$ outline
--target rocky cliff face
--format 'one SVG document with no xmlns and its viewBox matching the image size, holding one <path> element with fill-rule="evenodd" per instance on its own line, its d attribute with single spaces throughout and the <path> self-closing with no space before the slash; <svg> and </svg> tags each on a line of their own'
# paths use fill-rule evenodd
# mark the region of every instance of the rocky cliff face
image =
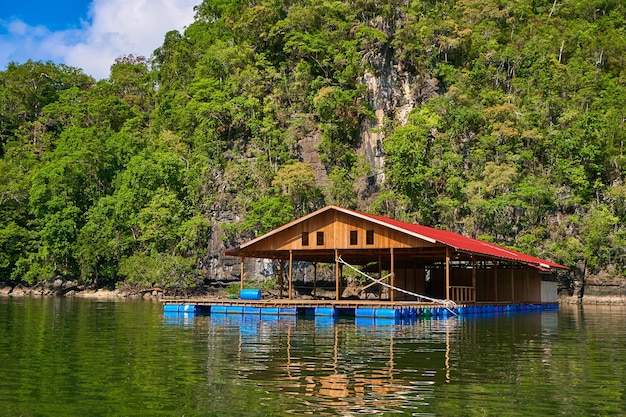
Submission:
<svg viewBox="0 0 626 417">
<path fill-rule="evenodd" d="M 363 84 L 367 87 L 369 106 L 375 111 L 375 120 L 368 120 L 363 123 L 361 131 L 361 145 L 358 151 L 358 155 L 363 155 L 374 173 L 371 177 L 364 181 L 359 192 L 360 201 L 368 203 L 378 190 L 379 186 L 385 182 L 384 167 L 385 150 L 384 145 L 385 133 L 390 124 L 397 126 L 402 126 L 407 122 L 408 114 L 421 103 L 437 95 L 437 80 L 433 78 L 424 79 L 402 70 L 401 66 L 389 63 L 384 58 L 376 62 L 376 72 L 367 72 L 362 79 Z"/>
<path fill-rule="evenodd" d="M 376 53 L 368 53 L 364 58 L 372 69 L 366 72 L 360 81 L 366 87 L 368 107 L 373 110 L 376 118 L 363 120 L 360 130 L 360 144 L 356 154 L 363 157 L 369 166 L 371 175 L 357 180 L 357 191 L 360 207 L 365 208 L 376 196 L 385 181 L 384 165 L 385 161 L 385 153 L 384 142 L 386 133 L 390 128 L 404 125 L 407 121 L 409 113 L 422 103 L 440 94 L 437 78 L 417 76 L 391 60 L 391 49 L 388 45 L 380 45 Z M 207 280 L 230 281 L 239 279 L 240 271 L 239 259 L 225 257 L 224 233 L 221 227 L 221 223 L 236 221 L 237 214 L 226 207 L 216 208 L 211 215 L 212 235 L 207 248 L 207 255 L 202 266 Z M 295 135 L 300 137 L 295 148 L 300 160 L 312 166 L 316 174 L 318 186 L 323 189 L 328 180 L 327 172 L 321 160 L 318 148 L 322 139 L 321 132 L 315 128 L 315 124 L 310 120 L 305 124 L 308 129 Z M 264 260 L 246 260 L 246 275 L 264 277 L 276 271 L 276 265 L 270 265 Z M 304 265 L 296 272 L 305 280 L 312 272 Z M 391 36 L 392 30 L 379 21 L 371 23 Z"/>
<path fill-rule="evenodd" d="M 596 275 L 585 276 L 584 271 L 579 270 L 575 270 L 571 277 L 562 283 L 563 285 L 560 291 L 560 301 L 565 303 L 578 304 L 609 304 L 626 305 L 626 284 L 621 276 L 611 276 L 605 273 Z"/>
</svg>

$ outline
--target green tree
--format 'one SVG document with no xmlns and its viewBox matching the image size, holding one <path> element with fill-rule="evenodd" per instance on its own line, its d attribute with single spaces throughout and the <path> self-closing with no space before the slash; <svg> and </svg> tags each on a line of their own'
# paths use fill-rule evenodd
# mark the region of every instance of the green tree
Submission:
<svg viewBox="0 0 626 417">
<path fill-rule="evenodd" d="M 291 200 L 287 196 L 281 195 L 277 195 L 258 199 L 252 202 L 244 220 L 241 224 L 234 227 L 226 224 L 226 229 L 250 236 L 258 236 L 291 221 L 295 218 L 295 209 Z"/>
<path fill-rule="evenodd" d="M 613 245 L 618 218 L 612 215 L 607 207 L 603 206 L 594 206 L 583 220 L 583 224 L 581 230 L 581 237 L 584 247 L 583 251 L 587 268 L 591 272 L 597 272 L 598 268 L 605 266 L 606 262 L 609 261 L 608 256 Z"/>
<path fill-rule="evenodd" d="M 297 162 L 285 166 L 278 171 L 272 183 L 281 193 L 289 198 L 294 209 L 295 214 L 299 216 L 321 207 L 323 199 L 321 191 L 317 188 L 316 183 L 315 173 L 311 165 L 301 162 Z"/>
<path fill-rule="evenodd" d="M 121 260 L 119 270 L 119 274 L 125 277 L 126 284 L 136 285 L 142 287 L 181 287 L 185 288 L 195 285 L 194 263 L 192 259 L 186 258 L 180 256 L 163 253 L 157 253 L 153 255 L 147 255 L 141 253 L 130 256 Z"/>
<path fill-rule="evenodd" d="M 10 139 L 14 138 L 18 130 L 27 129 L 32 129 L 32 123 L 39 119 L 45 106 L 56 101 L 61 92 L 71 88 L 86 89 L 95 83 L 93 79 L 85 75 L 78 69 L 62 65 L 56 65 L 51 62 L 34 62 L 30 60 L 23 64 L 10 63 L 7 67 L 6 71 L 0 72 L 0 156 L 3 155 L 4 144 Z"/>
<path fill-rule="evenodd" d="M 236 241 L 268 230 L 330 202 L 478 236 L 573 265 L 585 259 L 591 273 L 621 274 L 617 254 L 624 246 L 625 123 L 626 89 L 624 80 L 626 11 L 621 1 L 586 2 L 581 0 L 562 2 L 474 0 L 432 1 L 259 1 L 221 0 L 200 2 L 195 19 L 184 31 L 167 33 L 151 59 L 129 56 L 114 61 L 109 79 L 96 82 L 78 69 L 46 62 L 13 63 L 0 73 L 0 279 L 35 281 L 58 273 L 74 276 L 97 285 L 113 285 L 122 281 L 177 285 L 173 275 L 158 268 L 159 261 L 170 266 L 170 271 L 185 271 L 183 282 L 193 285 L 197 277 L 187 269 L 200 264 L 213 230 L 209 219 L 234 211 L 237 222 L 223 225 Z M 383 181 L 364 186 L 374 167 L 365 168 L 361 132 L 370 128 L 375 109 L 383 142 L 376 159 L 384 170 L 375 176 Z M 317 152 L 327 172 L 320 175 L 298 160 L 309 160 L 305 152 Z M 143 261 L 151 268 L 141 273 L 153 278 L 144 281 L 130 270 Z M 171 276 L 165 282 L 155 278 L 158 272 Z M 317 150 L 309 144 L 321 138 Z M 375 195 L 355 193 L 376 190 Z"/>
</svg>

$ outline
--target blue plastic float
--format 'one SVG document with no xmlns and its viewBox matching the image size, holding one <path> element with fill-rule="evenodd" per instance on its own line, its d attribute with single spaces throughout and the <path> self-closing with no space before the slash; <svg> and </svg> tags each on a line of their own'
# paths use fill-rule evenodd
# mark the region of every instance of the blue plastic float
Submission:
<svg viewBox="0 0 626 417">
<path fill-rule="evenodd" d="M 262 294 L 261 290 L 257 289 L 242 289 L 239 295 L 240 299 L 245 300 L 261 300 L 262 298 Z"/>
</svg>

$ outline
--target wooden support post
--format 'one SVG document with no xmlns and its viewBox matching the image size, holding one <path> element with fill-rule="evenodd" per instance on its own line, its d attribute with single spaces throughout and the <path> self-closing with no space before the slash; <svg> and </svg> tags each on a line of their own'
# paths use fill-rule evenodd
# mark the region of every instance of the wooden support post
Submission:
<svg viewBox="0 0 626 417">
<path fill-rule="evenodd" d="M 282 298 L 283 293 L 284 279 L 284 261 L 281 257 L 281 259 L 279 259 L 279 298 Z"/>
<path fill-rule="evenodd" d="M 417 287 L 418 275 L 418 262 L 417 258 L 414 258 L 413 263 L 413 274 L 412 279 L 411 288 L 408 288 L 408 285 L 407 288 L 408 290 L 414 292 L 414 293 L 421 292 L 421 288 L 419 291 Z"/>
<path fill-rule="evenodd" d="M 395 297 L 395 289 L 394 291 L 395 283 L 395 263 L 394 252 L 393 248 L 394 247 L 390 248 L 390 284 L 392 288 L 390 288 L 390 301 L 394 303 Z"/>
<path fill-rule="evenodd" d="M 486 261 L 483 260 L 480 264 L 481 264 L 481 286 L 482 298 L 483 300 L 487 299 L 487 289 L 488 285 L 487 282 Z"/>
<path fill-rule="evenodd" d="M 314 270 L 314 274 L 313 291 L 313 297 L 316 297 L 316 293 L 317 275 L 317 264 L 315 261 L 313 264 Z"/>
<path fill-rule="evenodd" d="M 379 254 L 378 259 L 378 278 L 381 279 L 382 277 L 382 255 Z M 378 295 L 379 301 L 382 297 L 382 285 L 378 285 Z"/>
<path fill-rule="evenodd" d="M 497 262 L 498 261 L 494 262 L 494 285 L 495 297 L 495 301 L 498 302 L 498 269 Z"/>
<path fill-rule="evenodd" d="M 293 299 L 293 252 L 291 249 L 289 252 L 289 290 L 288 297 L 290 300 Z"/>
<path fill-rule="evenodd" d="M 529 269 L 527 266 L 525 269 L 525 294 L 524 301 L 528 302 L 529 300 L 530 302 L 530 296 L 529 291 L 530 293 L 530 289 L 529 280 L 530 282 L 529 275 Z"/>
<path fill-rule="evenodd" d="M 450 248 L 446 247 L 446 266 L 445 275 L 446 295 L 446 300 L 450 300 L 450 260 L 449 249 Z"/>
<path fill-rule="evenodd" d="M 340 299 L 343 292 L 343 274 L 344 264 L 342 263 L 340 264 L 339 265 L 339 289 Z"/>
<path fill-rule="evenodd" d="M 245 271 L 244 266 L 245 260 L 245 256 L 242 256 L 241 260 L 240 269 L 240 290 L 243 290 L 244 286 L 244 275 Z"/>
<path fill-rule="evenodd" d="M 475 303 L 477 299 L 476 293 L 477 291 L 476 285 L 477 286 L 476 265 L 476 261 L 473 255 L 472 258 L 472 284 L 473 290 L 472 288 L 473 293 L 471 301 Z"/>
<path fill-rule="evenodd" d="M 336 290 L 336 301 L 339 301 L 340 297 L 340 279 L 341 275 L 340 273 L 339 260 L 338 262 L 339 256 L 338 251 L 339 250 L 335 249 L 335 270 Z"/>
<path fill-rule="evenodd" d="M 511 282 L 511 300 L 514 304 L 515 300 L 515 289 L 514 270 L 514 263 L 512 262 L 510 262 L 511 274 L 510 278 Z"/>
</svg>

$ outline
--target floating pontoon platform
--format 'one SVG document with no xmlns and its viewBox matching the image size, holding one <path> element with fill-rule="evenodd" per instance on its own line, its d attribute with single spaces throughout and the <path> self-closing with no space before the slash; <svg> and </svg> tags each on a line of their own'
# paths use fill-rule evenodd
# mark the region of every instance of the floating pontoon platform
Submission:
<svg viewBox="0 0 626 417">
<path fill-rule="evenodd" d="M 174 315 L 219 314 L 270 316 L 310 316 L 321 317 L 348 316 L 374 318 L 443 318 L 484 314 L 558 309 L 558 303 L 527 303 L 517 304 L 499 303 L 460 305 L 453 308 L 446 307 L 436 303 L 412 302 L 398 302 L 363 300 L 290 300 L 282 299 L 270 300 L 220 299 L 169 299 L 164 301 L 164 314 L 170 316 Z"/>
</svg>

